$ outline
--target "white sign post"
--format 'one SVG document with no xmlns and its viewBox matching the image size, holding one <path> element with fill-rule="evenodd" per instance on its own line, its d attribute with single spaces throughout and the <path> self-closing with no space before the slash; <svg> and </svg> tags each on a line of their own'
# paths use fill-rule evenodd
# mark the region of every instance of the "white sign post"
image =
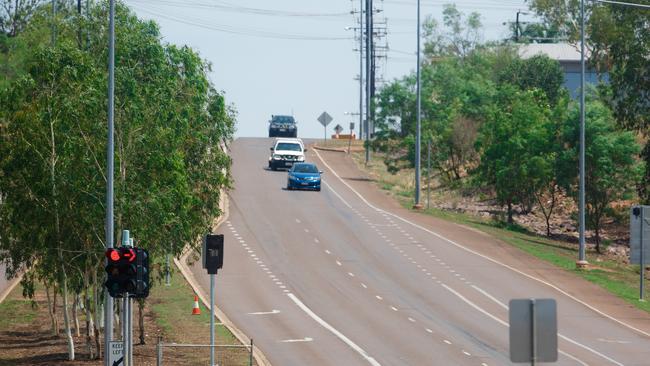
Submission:
<svg viewBox="0 0 650 366">
<path fill-rule="evenodd" d="M 124 366 L 124 343 L 121 341 L 109 341 L 110 347 L 108 351 L 109 363 L 112 366 Z"/>
</svg>

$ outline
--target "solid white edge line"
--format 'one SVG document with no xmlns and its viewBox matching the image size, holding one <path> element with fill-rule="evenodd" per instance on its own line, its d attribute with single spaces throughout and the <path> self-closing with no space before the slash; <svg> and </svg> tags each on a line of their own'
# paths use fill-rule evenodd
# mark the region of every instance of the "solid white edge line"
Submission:
<svg viewBox="0 0 650 366">
<path fill-rule="evenodd" d="M 390 215 L 412 226 L 429 233 L 451 244 L 468 252 L 483 258 L 528 278 L 546 285 L 567 297 L 579 303 L 597 313 L 627 328 L 647 337 L 650 337 L 650 333 L 643 331 L 609 315 L 579 299 L 556 286 L 541 279 L 535 277 L 499 261 L 470 249 L 447 238 L 437 233 L 392 213 L 378 208 L 370 203 L 359 193 L 339 176 L 324 160 L 316 150 L 314 150 L 319 158 L 323 163 L 337 178 L 363 201 L 367 205 L 378 212 Z"/>
<path fill-rule="evenodd" d="M 379 363 L 364 350 L 352 341 L 339 331 L 330 325 L 317 315 L 303 303 L 292 293 L 288 293 L 287 296 L 302 310 L 314 320 L 318 323 L 323 327 L 332 333 L 360 355 L 373 366 L 381 366 L 381 364 Z"/>
<path fill-rule="evenodd" d="M 322 182 L 326 187 L 336 195 L 348 208 L 352 209 L 352 206 L 335 191 L 327 182 L 323 181 Z"/>
</svg>

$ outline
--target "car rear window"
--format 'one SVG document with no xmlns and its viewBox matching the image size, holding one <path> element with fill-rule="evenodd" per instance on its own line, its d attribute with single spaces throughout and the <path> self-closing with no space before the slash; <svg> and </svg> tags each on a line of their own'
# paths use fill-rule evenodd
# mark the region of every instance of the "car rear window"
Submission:
<svg viewBox="0 0 650 366">
<path fill-rule="evenodd" d="M 294 166 L 294 171 L 300 173 L 317 173 L 319 172 L 316 166 L 315 165 L 307 164 L 299 164 Z"/>
<path fill-rule="evenodd" d="M 302 148 L 300 144 L 294 143 L 278 143 L 275 149 L 276 150 L 295 151 L 302 151 Z"/>
</svg>

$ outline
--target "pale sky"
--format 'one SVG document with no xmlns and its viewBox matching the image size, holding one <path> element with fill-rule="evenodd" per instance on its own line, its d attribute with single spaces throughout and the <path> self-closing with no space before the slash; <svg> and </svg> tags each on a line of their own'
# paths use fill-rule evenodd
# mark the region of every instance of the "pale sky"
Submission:
<svg viewBox="0 0 650 366">
<path fill-rule="evenodd" d="M 359 71 L 358 42 L 354 29 L 346 30 L 345 27 L 357 27 L 357 14 L 349 14 L 359 8 L 359 0 L 124 0 L 142 18 L 155 20 L 160 26 L 165 42 L 190 46 L 212 64 L 211 80 L 217 89 L 225 92 L 227 102 L 234 105 L 238 111 L 236 137 L 267 137 L 270 114 L 293 114 L 298 122 L 299 137 L 323 137 L 323 126 L 315 119 L 326 110 L 335 120 L 328 126 L 328 136 L 333 133 L 333 127 L 338 123 L 348 131 L 350 121 L 358 128 L 358 117 L 344 112 L 359 113 L 359 82 L 355 80 Z M 374 18 L 376 23 L 385 18 L 387 22 L 388 59 L 380 63 L 384 78 L 390 80 L 401 77 L 416 67 L 416 0 L 374 0 L 375 6 L 384 10 Z M 525 0 L 460 0 L 452 1 L 422 0 L 422 20 L 429 14 L 440 20 L 444 4 L 455 3 L 458 9 L 466 14 L 473 11 L 480 13 L 484 29 L 484 40 L 504 39 L 509 32 L 503 22 L 514 21 L 517 10 L 527 10 Z M 532 20 L 532 15 L 520 15 L 520 21 Z"/>
</svg>

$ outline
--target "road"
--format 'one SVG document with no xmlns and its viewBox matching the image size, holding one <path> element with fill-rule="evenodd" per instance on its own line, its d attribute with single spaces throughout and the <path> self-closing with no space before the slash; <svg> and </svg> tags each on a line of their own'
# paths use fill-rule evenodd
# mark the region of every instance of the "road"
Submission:
<svg viewBox="0 0 650 366">
<path fill-rule="evenodd" d="M 308 160 L 317 163 L 324 172 L 322 192 L 285 191 L 286 172 L 273 172 L 265 169 L 271 139 L 239 139 L 232 146 L 234 188 L 230 195 L 229 218 L 219 229 L 226 241 L 224 268 L 217 277 L 217 304 L 239 328 L 251 337 L 274 365 L 509 365 L 507 303 L 514 298 L 555 298 L 558 305 L 559 365 L 648 365 L 650 358 L 650 317 L 606 293 L 594 285 L 528 256 L 480 232 L 403 209 L 366 179 L 342 153 L 309 150 Z M 198 264 L 191 269 L 207 291 L 209 280 Z"/>
</svg>

